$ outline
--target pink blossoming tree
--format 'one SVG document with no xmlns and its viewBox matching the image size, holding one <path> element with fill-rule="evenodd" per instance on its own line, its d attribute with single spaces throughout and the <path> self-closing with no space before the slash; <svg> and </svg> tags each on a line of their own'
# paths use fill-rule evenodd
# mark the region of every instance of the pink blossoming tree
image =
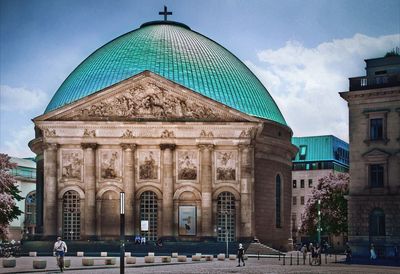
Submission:
<svg viewBox="0 0 400 274">
<path fill-rule="evenodd" d="M 19 194 L 20 192 L 16 185 L 17 182 L 14 177 L 10 172 L 11 169 L 16 168 L 16 164 L 10 162 L 10 158 L 8 155 L 0 153 L 0 240 L 6 240 L 8 236 L 9 232 L 8 228 L 11 221 L 19 216 L 22 212 L 17 208 L 16 202 L 23 199 Z"/>
<path fill-rule="evenodd" d="M 347 232 L 347 201 L 344 196 L 348 194 L 350 178 L 348 174 L 342 173 L 332 174 L 331 174 L 320 179 L 316 188 L 313 189 L 312 194 L 306 205 L 302 218 L 301 231 L 310 235 L 316 235 L 318 218 L 317 206 L 318 200 L 321 200 L 321 204 L 320 208 L 321 212 L 321 222 L 322 234 L 329 235 L 330 239 L 332 235 L 339 235 Z"/>
</svg>

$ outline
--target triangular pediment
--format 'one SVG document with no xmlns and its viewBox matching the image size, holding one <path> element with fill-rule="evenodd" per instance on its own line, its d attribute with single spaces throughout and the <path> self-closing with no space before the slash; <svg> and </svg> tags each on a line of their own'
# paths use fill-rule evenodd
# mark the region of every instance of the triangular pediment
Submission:
<svg viewBox="0 0 400 274">
<path fill-rule="evenodd" d="M 33 119 L 36 121 L 40 120 L 77 121 L 208 121 L 212 122 L 227 121 L 258 121 L 258 119 L 243 113 L 195 92 L 149 71 L 146 71 L 142 73 L 74 102 L 68 105 Z"/>
<path fill-rule="evenodd" d="M 387 152 L 380 149 L 373 149 L 363 154 L 362 156 L 367 159 L 371 160 L 379 158 L 380 159 L 387 159 L 391 154 Z"/>
</svg>

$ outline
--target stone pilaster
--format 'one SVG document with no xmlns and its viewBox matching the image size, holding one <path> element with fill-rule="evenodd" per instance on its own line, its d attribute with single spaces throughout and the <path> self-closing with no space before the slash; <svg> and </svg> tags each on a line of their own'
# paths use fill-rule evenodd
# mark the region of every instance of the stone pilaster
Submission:
<svg viewBox="0 0 400 274">
<path fill-rule="evenodd" d="M 135 163 L 134 162 L 134 153 L 136 148 L 136 144 L 121 144 L 123 151 L 123 179 L 125 195 L 125 232 L 127 236 L 134 236 L 134 229 L 135 225 L 134 214 L 134 195 L 135 191 L 134 170 Z"/>
<path fill-rule="evenodd" d="M 173 228 L 174 221 L 173 200 L 174 186 L 173 173 L 174 175 L 173 168 L 173 152 L 175 148 L 175 144 L 161 144 L 160 147 L 163 152 L 163 173 L 162 177 L 163 187 L 163 199 L 162 206 L 163 210 L 162 215 L 162 236 L 167 237 L 174 236 L 174 226 Z"/>
<path fill-rule="evenodd" d="M 254 208 L 252 195 L 253 187 L 254 182 L 252 174 L 253 170 L 253 163 L 252 159 L 253 149 L 251 145 L 239 145 L 240 157 L 241 174 L 240 183 L 240 193 L 241 197 L 240 210 L 240 237 L 253 237 L 254 212 L 253 210 Z"/>
<path fill-rule="evenodd" d="M 57 232 L 57 210 L 58 206 L 57 201 L 57 154 L 58 144 L 50 143 L 45 144 L 44 157 L 44 174 L 45 182 L 44 180 L 43 207 L 44 210 L 43 215 L 43 233 L 46 238 L 56 237 Z"/>
<path fill-rule="evenodd" d="M 85 213 L 82 219 L 84 223 L 85 235 L 81 235 L 87 239 L 96 239 L 96 152 L 97 144 L 93 143 L 81 143 L 84 153 L 83 157 L 84 159 L 84 175 L 83 180 L 85 188 Z"/>
<path fill-rule="evenodd" d="M 212 206 L 212 153 L 214 149 L 214 145 L 210 144 L 200 144 L 199 147 L 201 154 L 200 164 L 201 166 L 200 179 L 202 198 L 202 208 L 201 217 L 202 237 L 209 237 L 213 236 L 213 229 Z"/>
</svg>

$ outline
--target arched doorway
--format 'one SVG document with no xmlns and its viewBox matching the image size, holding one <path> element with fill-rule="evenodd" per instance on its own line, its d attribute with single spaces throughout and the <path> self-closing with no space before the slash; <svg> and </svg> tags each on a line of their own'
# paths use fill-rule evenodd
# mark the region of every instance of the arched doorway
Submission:
<svg viewBox="0 0 400 274">
<path fill-rule="evenodd" d="M 157 195 L 154 192 L 150 191 L 146 191 L 141 194 L 140 199 L 140 220 L 144 221 L 145 220 L 149 221 L 148 222 L 148 231 L 144 231 L 142 232 L 142 236 L 146 237 L 146 240 L 152 241 L 156 241 L 157 239 L 157 229 L 158 225 L 157 221 L 158 215 Z"/>
<path fill-rule="evenodd" d="M 119 230 L 120 218 L 119 199 L 119 195 L 116 191 L 108 190 L 102 195 L 101 214 L 101 239 L 116 239 L 119 235 L 120 231 Z"/>
<path fill-rule="evenodd" d="M 80 197 L 77 191 L 70 190 L 65 193 L 63 197 L 63 238 L 69 240 L 80 240 L 81 222 L 80 201 Z"/>
<path fill-rule="evenodd" d="M 236 235 L 236 215 L 235 198 L 233 194 L 229 192 L 223 192 L 218 195 L 217 202 L 217 225 L 218 229 L 217 240 L 224 243 L 227 239 L 229 242 L 235 241 Z"/>
</svg>

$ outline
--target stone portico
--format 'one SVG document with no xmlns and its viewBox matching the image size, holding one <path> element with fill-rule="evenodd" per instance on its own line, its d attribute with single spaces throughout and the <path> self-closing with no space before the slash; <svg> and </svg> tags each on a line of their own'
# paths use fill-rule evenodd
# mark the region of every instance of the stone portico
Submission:
<svg viewBox="0 0 400 274">
<path fill-rule="evenodd" d="M 30 142 L 30 147 L 38 156 L 38 183 L 37 188 L 39 215 L 38 226 L 45 238 L 61 235 L 72 240 L 95 239 L 117 239 L 119 234 L 119 192 L 125 192 L 126 236 L 143 234 L 154 240 L 163 237 L 184 240 L 217 239 L 224 230 L 224 221 L 230 221 L 229 233 L 233 240 L 257 238 L 275 246 L 286 246 L 290 237 L 291 159 L 295 152 L 290 140 L 292 133 L 288 127 L 275 122 L 251 116 L 210 99 L 153 73 L 147 71 L 62 107 L 35 118 L 36 138 Z M 276 226 L 276 179 L 280 176 L 279 218 L 283 222 Z M 142 220 L 149 220 L 150 232 L 142 232 L 140 225 Z M 184 223 L 186 219 L 186 230 L 182 230 Z"/>
</svg>

